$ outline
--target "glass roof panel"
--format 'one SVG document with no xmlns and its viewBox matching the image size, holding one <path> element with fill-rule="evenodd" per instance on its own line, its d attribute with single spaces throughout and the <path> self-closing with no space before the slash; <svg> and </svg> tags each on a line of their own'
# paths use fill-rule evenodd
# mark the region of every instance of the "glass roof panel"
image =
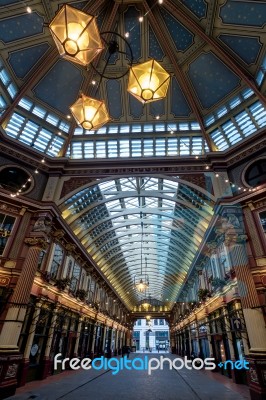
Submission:
<svg viewBox="0 0 266 400">
<path fill-rule="evenodd" d="M 178 178 L 163 178 L 142 176 L 100 181 L 95 186 L 90 186 L 66 200 L 63 205 L 63 214 L 75 233 L 101 269 L 108 277 L 112 272 L 112 278 L 117 284 L 117 291 L 126 299 L 125 290 L 131 287 L 138 274 L 145 269 L 150 278 L 150 284 L 149 291 L 156 296 L 167 296 L 174 301 L 180 287 L 181 281 L 175 282 L 180 271 L 187 272 L 212 214 L 211 199 L 204 193 L 180 182 Z M 172 292 L 165 286 L 167 279 L 174 280 L 176 290 Z M 160 282 L 154 277 L 159 274 L 166 276 Z M 140 299 L 140 295 L 135 291 L 134 297 L 136 302 Z M 124 284 L 118 282 L 123 278 Z"/>
</svg>

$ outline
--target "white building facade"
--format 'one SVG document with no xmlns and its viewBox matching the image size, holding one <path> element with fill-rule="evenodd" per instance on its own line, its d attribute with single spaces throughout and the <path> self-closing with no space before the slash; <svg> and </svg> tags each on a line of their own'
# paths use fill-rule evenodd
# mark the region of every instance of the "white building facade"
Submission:
<svg viewBox="0 0 266 400">
<path fill-rule="evenodd" d="M 169 325 L 165 319 L 139 319 L 134 323 L 133 338 L 133 348 L 135 347 L 137 351 L 159 351 L 168 351 L 169 347 Z"/>
</svg>

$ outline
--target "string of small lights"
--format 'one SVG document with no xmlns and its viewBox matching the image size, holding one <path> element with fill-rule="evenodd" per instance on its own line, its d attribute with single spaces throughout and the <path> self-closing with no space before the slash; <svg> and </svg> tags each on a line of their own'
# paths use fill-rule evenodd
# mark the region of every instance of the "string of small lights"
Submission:
<svg viewBox="0 0 266 400">
<path fill-rule="evenodd" d="M 21 186 L 19 189 L 17 189 L 16 193 L 10 193 L 10 197 L 14 198 L 19 196 L 19 195 L 23 194 L 23 190 L 24 192 L 26 187 L 31 181 L 32 183 L 32 179 L 30 176 Z M 37 166 L 35 170 L 34 169 L 34 174 L 38 175 L 41 168 L 41 166 L 45 164 L 45 155 L 40 161 Z M 57 140 L 56 136 L 53 140 L 53 141 L 49 147 L 48 151 L 52 151 L 56 143 L 56 138 Z M 61 134 L 59 131 L 59 136 L 61 136 Z M 47 153 L 46 154 L 47 156 Z"/>
</svg>

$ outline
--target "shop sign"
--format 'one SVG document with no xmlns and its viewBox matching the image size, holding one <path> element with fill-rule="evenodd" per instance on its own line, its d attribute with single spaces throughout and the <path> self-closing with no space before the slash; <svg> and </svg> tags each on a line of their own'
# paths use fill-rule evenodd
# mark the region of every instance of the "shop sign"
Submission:
<svg viewBox="0 0 266 400">
<path fill-rule="evenodd" d="M 241 319 L 239 318 L 231 318 L 231 329 L 234 330 L 242 330 L 242 328 Z"/>
</svg>

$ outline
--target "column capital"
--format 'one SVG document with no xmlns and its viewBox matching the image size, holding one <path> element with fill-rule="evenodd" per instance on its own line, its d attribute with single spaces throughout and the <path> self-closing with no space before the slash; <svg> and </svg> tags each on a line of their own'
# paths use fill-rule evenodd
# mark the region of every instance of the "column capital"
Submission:
<svg viewBox="0 0 266 400">
<path fill-rule="evenodd" d="M 65 236 L 65 231 L 62 229 L 57 229 L 53 231 L 52 230 L 51 236 L 56 239 L 60 240 L 61 239 Z"/>
<path fill-rule="evenodd" d="M 36 247 L 40 249 L 45 250 L 48 246 L 49 243 L 48 242 L 47 238 L 43 237 L 44 236 L 40 237 L 32 236 L 34 237 L 29 237 L 25 238 L 24 243 L 30 246 L 31 247 Z"/>
<path fill-rule="evenodd" d="M 212 242 L 207 242 L 204 247 L 204 250 L 203 251 L 205 256 L 210 257 L 215 254 L 216 254 L 216 250 L 218 246 L 218 243 L 215 241 L 210 241 Z"/>
</svg>

